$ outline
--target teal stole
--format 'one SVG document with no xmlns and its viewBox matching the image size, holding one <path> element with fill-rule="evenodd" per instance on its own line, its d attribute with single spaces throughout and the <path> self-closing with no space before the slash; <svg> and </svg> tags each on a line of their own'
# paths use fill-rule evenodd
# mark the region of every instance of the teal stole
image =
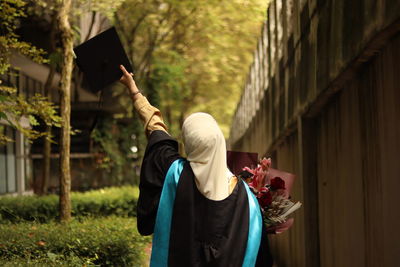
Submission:
<svg viewBox="0 0 400 267">
<path fill-rule="evenodd" d="M 178 159 L 173 162 L 168 171 L 163 186 L 156 218 L 152 244 L 152 252 L 150 262 L 151 267 L 168 267 L 169 241 L 173 209 L 177 186 L 184 165 L 187 161 L 183 159 Z M 249 231 L 245 255 L 242 267 L 250 267 L 255 266 L 256 261 L 261 240 L 262 222 L 261 212 L 254 194 L 250 190 L 246 183 L 243 182 L 247 191 L 249 203 Z"/>
</svg>

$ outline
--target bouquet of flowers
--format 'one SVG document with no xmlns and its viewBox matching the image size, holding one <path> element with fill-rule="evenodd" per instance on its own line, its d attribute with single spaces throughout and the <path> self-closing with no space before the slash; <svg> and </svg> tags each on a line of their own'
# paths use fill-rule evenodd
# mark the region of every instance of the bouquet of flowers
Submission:
<svg viewBox="0 0 400 267">
<path fill-rule="evenodd" d="M 290 228 L 293 223 L 293 218 L 288 218 L 288 216 L 301 207 L 301 203 L 297 202 L 295 203 L 291 201 L 289 196 L 290 188 L 294 178 L 294 176 L 271 168 L 271 159 L 262 158 L 256 168 L 252 169 L 248 167 L 243 168 L 243 171 L 240 176 L 246 181 L 251 190 L 255 195 L 261 208 L 263 219 L 269 233 L 280 233 Z M 280 174 L 283 177 L 275 176 Z"/>
</svg>

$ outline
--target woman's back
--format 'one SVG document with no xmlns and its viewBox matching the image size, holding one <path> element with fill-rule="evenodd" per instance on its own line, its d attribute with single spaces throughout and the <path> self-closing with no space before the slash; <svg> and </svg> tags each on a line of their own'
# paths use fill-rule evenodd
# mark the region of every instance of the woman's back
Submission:
<svg viewBox="0 0 400 267">
<path fill-rule="evenodd" d="M 183 124 L 182 131 L 187 159 L 183 159 L 178 152 L 178 144 L 168 133 L 159 110 L 151 105 L 141 94 L 130 74 L 121 66 L 123 74 L 121 81 L 130 91 L 134 105 L 144 124 L 148 142 L 142 164 L 139 189 L 140 193 L 137 208 L 138 231 L 143 235 L 153 234 L 151 265 L 156 267 L 163 266 L 175 266 L 179 267 L 194 266 L 271 266 L 271 258 L 268 250 L 265 227 L 262 222 L 260 209 L 254 196 L 246 185 L 240 180 L 233 189 L 232 176 L 227 167 L 225 140 L 216 122 L 209 114 L 195 113 L 188 117 Z"/>
<path fill-rule="evenodd" d="M 195 181 L 193 172 L 189 164 L 185 164 L 178 185 L 176 195 L 171 227 L 169 262 L 169 266 L 242 266 L 247 241 L 249 224 L 249 214 L 248 201 L 245 189 L 243 183 L 238 183 L 231 194 L 227 198 L 217 201 L 211 200 L 203 196 L 197 188 Z"/>
</svg>

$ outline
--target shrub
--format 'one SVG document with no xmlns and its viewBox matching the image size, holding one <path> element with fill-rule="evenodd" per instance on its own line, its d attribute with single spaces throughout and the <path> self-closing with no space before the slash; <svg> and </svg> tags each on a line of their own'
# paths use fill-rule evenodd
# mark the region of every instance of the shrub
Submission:
<svg viewBox="0 0 400 267">
<path fill-rule="evenodd" d="M 80 266 L 84 265 L 88 266 L 92 265 L 109 266 L 142 266 L 145 258 L 145 248 L 149 243 L 150 239 L 139 235 L 136 230 L 136 218 L 123 218 L 114 216 L 110 216 L 105 218 L 86 218 L 81 221 L 75 219 L 69 224 L 61 224 L 54 222 L 43 224 L 39 224 L 35 222 L 25 222 L 17 224 L 8 223 L 0 224 L 0 266 L 12 266 Z"/>
<path fill-rule="evenodd" d="M 85 192 L 72 192 L 71 196 L 72 208 L 72 215 L 76 217 L 88 216 L 99 217 L 103 216 L 116 215 L 124 217 L 131 217 L 136 216 L 136 204 L 139 192 L 137 187 L 127 186 L 122 187 L 115 187 Z M 48 222 L 58 218 L 59 214 L 59 199 L 57 195 L 49 195 L 47 196 L 28 196 L 6 197 L 0 197 L 0 222 L 9 221 L 15 222 L 26 221 Z"/>
<path fill-rule="evenodd" d="M 86 260 L 82 260 L 82 259 L 76 256 L 68 256 L 66 257 L 58 255 L 54 256 L 50 252 L 50 256 L 42 257 L 38 257 L 33 259 L 29 258 L 20 258 L 18 257 L 3 259 L 0 258 L 0 266 L 5 267 L 23 267 L 27 266 L 32 267 L 44 267 L 42 266 L 50 267 L 52 266 L 57 267 L 84 266 L 99 266 L 92 263 L 90 259 Z"/>
</svg>

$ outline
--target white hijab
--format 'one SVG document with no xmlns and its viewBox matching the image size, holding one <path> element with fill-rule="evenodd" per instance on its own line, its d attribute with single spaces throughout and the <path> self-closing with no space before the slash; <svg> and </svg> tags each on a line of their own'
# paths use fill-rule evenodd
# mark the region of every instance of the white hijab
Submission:
<svg viewBox="0 0 400 267">
<path fill-rule="evenodd" d="M 226 146 L 224 137 L 217 123 L 213 117 L 206 113 L 194 113 L 184 120 L 182 128 L 183 141 L 188 160 L 194 173 L 197 187 L 202 194 L 209 199 L 214 200 L 221 200 L 229 196 L 229 179 L 232 175 L 227 168 L 226 157 Z"/>
</svg>

